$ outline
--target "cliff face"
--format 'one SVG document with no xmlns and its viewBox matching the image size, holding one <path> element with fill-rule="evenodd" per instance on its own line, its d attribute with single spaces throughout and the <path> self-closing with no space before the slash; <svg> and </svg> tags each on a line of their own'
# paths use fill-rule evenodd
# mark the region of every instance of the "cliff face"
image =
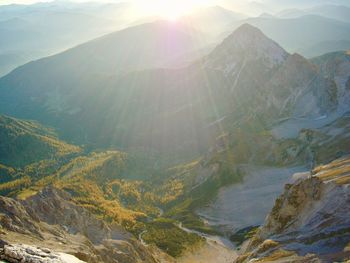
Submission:
<svg viewBox="0 0 350 263">
<path fill-rule="evenodd" d="M 46 188 L 36 195 L 22 202 L 13 199 L 0 196 L 0 236 L 1 244 L 0 257 L 15 262 L 40 262 L 42 261 L 30 261 L 33 256 L 35 260 L 39 254 L 46 255 L 48 261 L 43 262 L 75 262 L 73 261 L 64 259 L 71 255 L 84 262 L 102 263 L 125 262 L 142 262 L 153 263 L 163 257 L 162 253 L 151 247 L 146 247 L 134 238 L 127 232 L 117 225 L 109 224 L 92 216 L 89 212 L 82 208 L 77 206 L 70 201 L 70 195 L 65 192 L 52 188 Z M 60 256 L 64 253 L 63 257 Z"/>
<path fill-rule="evenodd" d="M 350 258 L 350 252 L 348 248 L 350 241 L 350 158 L 345 158 L 317 168 L 310 173 L 296 175 L 296 181 L 292 184 L 286 185 L 284 193 L 276 200 L 274 207 L 268 216 L 264 224 L 253 238 L 247 242 L 237 262 L 269 262 L 327 262 L 342 261 Z"/>
</svg>

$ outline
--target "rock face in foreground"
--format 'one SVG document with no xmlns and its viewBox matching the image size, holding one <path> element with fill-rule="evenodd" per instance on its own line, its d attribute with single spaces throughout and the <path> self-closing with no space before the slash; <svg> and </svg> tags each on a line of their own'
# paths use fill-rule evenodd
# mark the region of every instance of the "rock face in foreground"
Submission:
<svg viewBox="0 0 350 263">
<path fill-rule="evenodd" d="M 130 263 L 144 262 L 149 263 L 162 262 L 164 255 L 156 248 L 144 246 L 130 234 L 117 225 L 109 224 L 95 217 L 86 210 L 76 205 L 71 201 L 68 193 L 50 187 L 44 189 L 36 195 L 22 202 L 13 199 L 0 196 L 0 250 L 0 257 L 10 262 L 32 263 L 51 262 L 58 263 L 65 262 L 117 263 L 121 262 Z"/>
<path fill-rule="evenodd" d="M 48 249 L 44 248 L 34 247 L 23 245 L 5 245 L 0 251 L 0 259 L 8 261 L 12 263 L 82 263 L 85 261 L 82 261 L 73 256 L 67 254 L 61 253 L 55 253 Z"/>
<path fill-rule="evenodd" d="M 350 252 L 349 248 L 350 240 L 350 157 L 337 160 L 327 165 L 316 168 L 312 173 L 300 176 L 294 184 L 286 185 L 284 193 L 277 199 L 274 207 L 268 216 L 264 224 L 253 238 L 246 243 L 241 255 L 235 262 L 342 262 L 350 259 Z"/>
</svg>

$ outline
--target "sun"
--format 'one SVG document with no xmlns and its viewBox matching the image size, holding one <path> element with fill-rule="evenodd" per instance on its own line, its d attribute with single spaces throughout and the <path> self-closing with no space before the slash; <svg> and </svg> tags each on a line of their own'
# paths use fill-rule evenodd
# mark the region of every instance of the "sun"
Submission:
<svg viewBox="0 0 350 263">
<path fill-rule="evenodd" d="M 171 21 L 176 21 L 180 18 L 184 16 L 189 15 L 195 9 L 209 4 L 210 0 L 153 0 L 139 0 L 138 4 L 142 14 L 148 16 L 158 16 L 164 19 Z"/>
</svg>

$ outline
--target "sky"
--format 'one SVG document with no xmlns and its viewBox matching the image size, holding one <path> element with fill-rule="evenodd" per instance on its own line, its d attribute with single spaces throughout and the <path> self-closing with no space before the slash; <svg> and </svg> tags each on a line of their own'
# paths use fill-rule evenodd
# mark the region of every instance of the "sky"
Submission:
<svg viewBox="0 0 350 263">
<path fill-rule="evenodd" d="M 0 5 L 9 4 L 32 4 L 38 2 L 50 2 L 53 0 L 0 0 Z M 208 2 L 208 0 L 192 0 L 186 1 L 176 0 L 178 1 L 172 0 L 163 0 L 158 2 L 166 3 L 181 2 L 186 3 L 191 2 L 189 3 L 194 2 L 197 4 L 201 4 L 201 2 Z M 70 1 L 77 2 L 86 2 L 91 1 L 100 2 L 104 1 L 105 2 L 122 2 L 122 0 L 76 0 L 72 0 Z M 145 3 L 152 2 L 152 0 L 123 0 L 126 2 L 136 2 L 147 4 Z M 217 2 L 214 0 L 210 2 Z"/>
<path fill-rule="evenodd" d="M 11 4 L 31 4 L 39 1 L 33 0 L 0 0 L 0 4 L 2 5 Z"/>
<path fill-rule="evenodd" d="M 145 15 L 151 15 L 161 16 L 167 18 L 171 20 L 175 20 L 180 17 L 185 15 L 191 13 L 191 11 L 197 8 L 217 4 L 219 0 L 97 0 L 69 0 L 75 2 L 86 2 L 90 1 L 101 2 L 129 2 L 135 4 L 136 9 L 138 13 Z M 49 0 L 42 0 L 40 1 L 36 0 L 0 0 L 0 4 L 32 4 L 38 2 L 52 2 Z"/>
<path fill-rule="evenodd" d="M 52 0 L 12 0 L 0 0 L 0 4 L 4 5 L 5 4 L 30 4 L 38 2 L 51 2 Z M 101 2 L 101 1 L 101 0 L 71 0 L 71 1 L 78 2 L 86 2 L 90 1 Z M 106 2 L 122 2 L 119 0 L 102 0 L 103 1 Z M 170 0 L 165 0 L 161 1 L 158 1 L 165 3 L 174 2 L 176 1 Z M 146 3 L 150 1 L 149 0 L 145 0 L 141 1 L 141 0 L 138 2 L 142 2 Z M 200 4 L 200 2 L 204 2 L 201 0 L 195 0 L 196 3 Z M 125 0 L 125 2 L 128 1 L 136 1 L 134 0 Z M 191 2 L 191 0 L 189 1 L 183 1 L 181 2 Z M 214 2 L 216 1 L 211 1 Z M 205 2 L 205 0 L 203 1 Z"/>
<path fill-rule="evenodd" d="M 232 10 L 250 15 L 258 15 L 262 13 L 274 13 L 284 9 L 297 8 L 303 8 L 317 5 L 328 4 L 334 4 L 349 5 L 350 0 L 56 0 L 59 1 L 88 2 L 96 1 L 94 2 L 129 2 L 134 3 L 138 11 L 141 10 L 140 14 L 147 15 L 160 15 L 166 18 L 173 19 L 177 19 L 177 18 L 190 13 L 196 8 L 212 5 L 219 5 Z M 0 0 L 0 5 L 17 3 L 18 4 L 30 4 L 38 2 L 50 2 L 53 0 Z"/>
</svg>

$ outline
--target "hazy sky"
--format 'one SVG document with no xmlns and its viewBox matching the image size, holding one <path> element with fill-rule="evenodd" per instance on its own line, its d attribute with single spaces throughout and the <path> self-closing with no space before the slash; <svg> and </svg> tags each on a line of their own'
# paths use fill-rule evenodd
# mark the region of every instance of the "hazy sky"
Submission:
<svg viewBox="0 0 350 263">
<path fill-rule="evenodd" d="M 331 4 L 350 5 L 350 0 L 55 0 L 58 1 L 63 1 L 86 2 L 90 1 L 101 2 L 131 2 L 136 3 L 136 7 L 142 11 L 141 13 L 152 15 L 153 14 L 157 15 L 162 14 L 166 17 L 178 17 L 190 12 L 196 8 L 208 5 L 219 5 L 232 10 L 250 15 L 258 15 L 264 12 L 267 13 L 273 13 L 284 9 L 293 8 L 303 8 L 325 4 Z M 16 3 L 23 4 L 31 4 L 37 2 L 50 2 L 53 0 L 0 0 L 0 5 Z"/>
<path fill-rule="evenodd" d="M 30 4 L 38 2 L 50 2 L 54 0 L 0 0 L 0 4 L 4 5 L 5 4 L 11 4 L 15 3 L 22 4 Z M 71 0 L 69 1 L 80 2 L 87 2 L 91 1 L 102 2 L 137 2 L 135 1 L 147 3 L 147 0 L 101 0 Z M 173 0 L 164 0 L 161 2 L 176 2 Z M 198 0 L 197 3 L 204 2 L 199 0 Z M 214 0 L 210 2 L 220 2 Z M 204 0 L 205 3 L 206 0 Z"/>
<path fill-rule="evenodd" d="M 0 4 L 4 5 L 5 4 L 19 3 L 20 4 L 30 4 L 38 1 L 32 0 L 0 0 Z"/>
<path fill-rule="evenodd" d="M 20 4 L 30 4 L 38 2 L 51 2 L 55 0 L 0 0 L 0 4 L 11 4 L 15 3 Z M 69 1 L 78 2 L 93 2 L 91 1 L 100 2 L 127 2 L 136 1 L 134 0 L 71 0 Z M 164 2 L 171 1 L 173 0 L 164 0 Z M 147 0 L 143 0 L 143 2 L 147 2 Z"/>
<path fill-rule="evenodd" d="M 14 4 L 12 3 L 21 4 L 30 4 L 38 2 L 49 2 L 53 0 L 40 0 L 42 1 L 34 0 L 0 0 L 0 4 L 4 5 L 5 4 Z M 80 2 L 86 1 L 84 0 L 73 0 L 73 1 L 77 2 L 81 1 Z"/>
</svg>

